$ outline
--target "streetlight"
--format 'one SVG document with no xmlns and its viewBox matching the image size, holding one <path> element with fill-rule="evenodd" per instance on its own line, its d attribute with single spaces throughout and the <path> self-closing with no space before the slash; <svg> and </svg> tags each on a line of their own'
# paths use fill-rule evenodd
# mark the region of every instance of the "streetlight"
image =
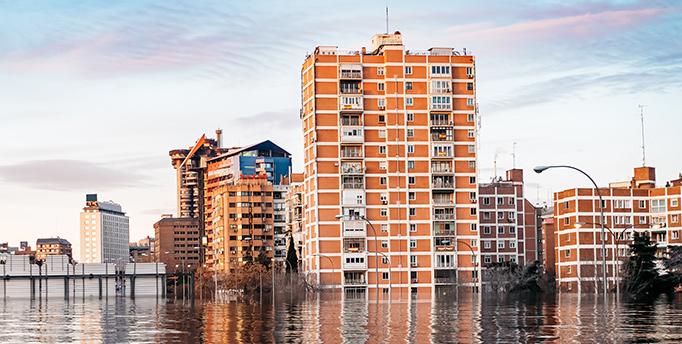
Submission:
<svg viewBox="0 0 682 344">
<path fill-rule="evenodd" d="M 475 270 L 478 277 L 477 265 L 478 263 L 477 261 L 475 252 L 468 242 L 466 242 L 461 240 L 456 240 L 456 242 L 464 244 L 469 248 L 472 253 L 472 255 L 474 262 L 474 272 Z M 480 280 L 479 278 L 476 278 L 473 280 L 474 284 L 474 289 L 478 288 L 477 287 L 476 282 Z"/>
<path fill-rule="evenodd" d="M 332 285 L 333 297 L 335 300 L 335 281 L 334 264 L 330 257 L 329 256 L 317 253 L 312 255 L 314 256 L 327 258 L 330 262 L 332 267 Z"/>
<path fill-rule="evenodd" d="M 361 215 L 354 215 L 357 217 L 363 220 L 368 223 L 373 231 L 374 235 L 375 247 L 375 268 L 376 280 L 376 284 L 377 302 L 379 298 L 379 281 L 378 272 L 379 274 L 378 267 L 378 253 L 377 236 L 376 231 L 372 224 L 365 216 Z M 336 215 L 335 218 L 341 220 L 341 219 L 345 219 L 346 215 Z M 350 215 L 349 218 L 350 220 Z"/>
<path fill-rule="evenodd" d="M 383 257 L 387 259 L 388 263 L 389 277 L 389 299 L 392 300 L 392 284 L 391 261 L 389 257 L 384 253 L 383 252 L 379 252 Z"/>
<path fill-rule="evenodd" d="M 607 291 L 606 280 L 606 259 L 605 236 L 604 216 L 603 199 L 599 188 L 592 178 L 585 172 L 575 167 L 567 165 L 555 165 L 553 166 L 537 166 L 533 169 L 537 174 L 541 173 L 546 170 L 552 168 L 567 168 L 575 170 L 581 173 L 587 177 L 592 183 L 597 191 L 599 199 L 600 212 L 600 216 L 602 252 L 602 267 L 603 277 L 602 275 L 603 284 L 602 289 L 603 293 L 604 303 L 606 302 L 606 295 Z"/>
</svg>

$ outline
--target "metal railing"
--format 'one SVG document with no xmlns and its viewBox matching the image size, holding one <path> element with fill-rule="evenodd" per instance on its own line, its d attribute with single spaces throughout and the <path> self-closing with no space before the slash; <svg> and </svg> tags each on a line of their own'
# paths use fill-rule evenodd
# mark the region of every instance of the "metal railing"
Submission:
<svg viewBox="0 0 682 344">
<path fill-rule="evenodd" d="M 362 77 L 362 72 L 360 71 L 341 71 L 340 74 L 340 78 L 351 79 L 361 79 Z"/>
</svg>

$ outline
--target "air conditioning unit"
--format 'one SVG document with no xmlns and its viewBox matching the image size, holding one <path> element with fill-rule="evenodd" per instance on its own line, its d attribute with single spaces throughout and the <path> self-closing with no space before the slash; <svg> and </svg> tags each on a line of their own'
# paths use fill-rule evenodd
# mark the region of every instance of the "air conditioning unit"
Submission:
<svg viewBox="0 0 682 344">
<path fill-rule="evenodd" d="M 469 78 L 473 78 L 475 76 L 473 74 L 469 74 L 467 75 Z"/>
<path fill-rule="evenodd" d="M 418 283 L 418 279 L 417 278 L 413 278 L 415 279 L 412 279 L 412 283 Z"/>
<path fill-rule="evenodd" d="M 473 203 L 477 203 L 477 200 L 475 199 L 471 199 L 472 204 Z"/>
<path fill-rule="evenodd" d="M 413 262 L 411 263 L 412 267 L 417 267 L 418 265 L 418 263 L 417 262 Z"/>
<path fill-rule="evenodd" d="M 387 203 L 388 205 L 388 201 L 386 200 L 382 200 L 382 204 L 386 205 Z"/>
</svg>

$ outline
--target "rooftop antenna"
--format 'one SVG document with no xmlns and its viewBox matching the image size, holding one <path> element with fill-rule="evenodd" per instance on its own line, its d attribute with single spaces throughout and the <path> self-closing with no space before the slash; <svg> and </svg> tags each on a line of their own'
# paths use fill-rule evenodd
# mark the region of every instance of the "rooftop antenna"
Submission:
<svg viewBox="0 0 682 344">
<path fill-rule="evenodd" d="M 386 3 L 386 34 L 390 33 L 389 32 L 389 14 L 388 3 Z"/>
<path fill-rule="evenodd" d="M 514 142 L 513 145 L 513 150 L 512 154 L 513 160 L 513 167 L 515 170 L 515 157 L 516 157 L 515 153 L 515 149 L 517 142 Z"/>
<path fill-rule="evenodd" d="M 497 171 L 496 167 L 498 166 L 496 166 L 497 160 L 497 152 L 494 157 L 494 174 L 493 181 L 496 177 L 497 179 Z"/>
<path fill-rule="evenodd" d="M 645 105 L 638 105 L 638 106 L 640 109 L 641 120 L 642 132 L 642 149 L 643 167 L 646 166 L 645 153 L 645 148 L 644 129 L 644 124 L 643 109 Z"/>
</svg>

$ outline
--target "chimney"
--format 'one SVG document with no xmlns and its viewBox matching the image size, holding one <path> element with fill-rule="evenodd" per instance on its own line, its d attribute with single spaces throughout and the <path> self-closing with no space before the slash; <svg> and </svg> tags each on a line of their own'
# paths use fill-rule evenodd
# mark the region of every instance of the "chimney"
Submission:
<svg viewBox="0 0 682 344">
<path fill-rule="evenodd" d="M 221 148 L 222 146 L 222 130 L 220 129 L 215 130 L 216 134 L 217 148 Z"/>
</svg>

